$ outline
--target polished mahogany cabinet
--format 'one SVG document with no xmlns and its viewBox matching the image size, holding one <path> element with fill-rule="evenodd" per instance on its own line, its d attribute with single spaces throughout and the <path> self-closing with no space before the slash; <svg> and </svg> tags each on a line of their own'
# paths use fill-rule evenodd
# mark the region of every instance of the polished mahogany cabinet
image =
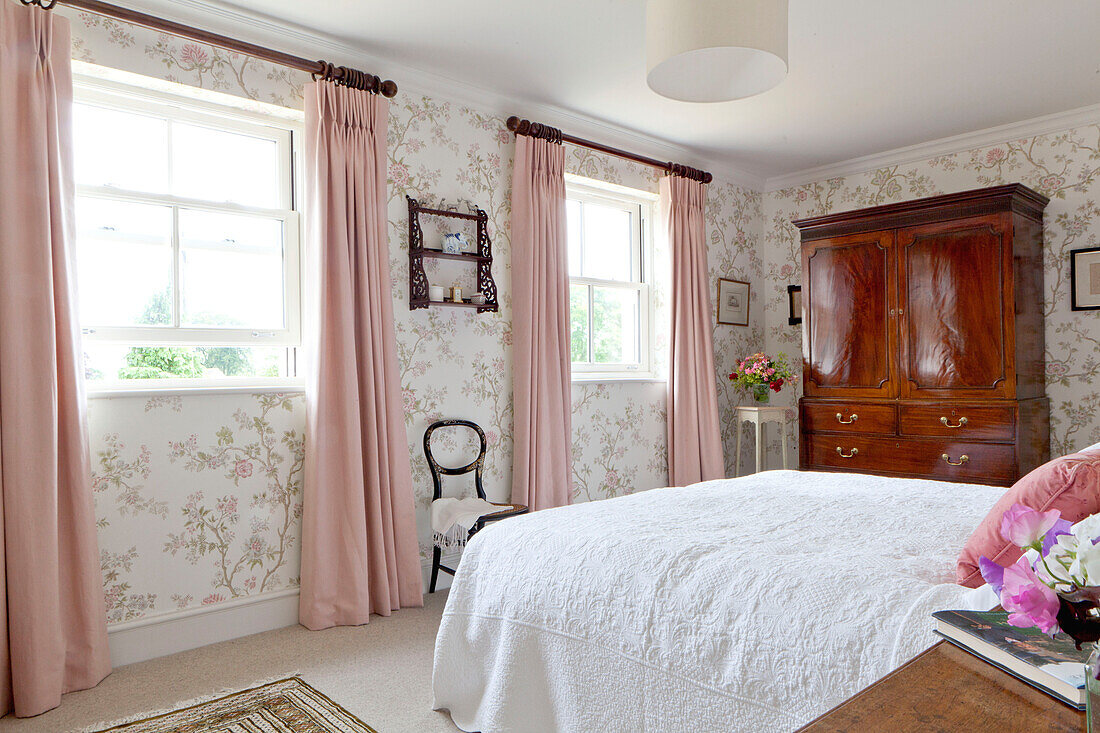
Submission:
<svg viewBox="0 0 1100 733">
<path fill-rule="evenodd" d="M 1021 185 L 1015 184 L 794 221 L 802 234 L 803 310 L 803 397 L 800 402 L 801 468 L 846 471 L 1007 485 L 1049 458 L 1049 405 L 1044 392 L 1044 351 L 1042 275 L 1042 215 L 1048 199 Z"/>
</svg>

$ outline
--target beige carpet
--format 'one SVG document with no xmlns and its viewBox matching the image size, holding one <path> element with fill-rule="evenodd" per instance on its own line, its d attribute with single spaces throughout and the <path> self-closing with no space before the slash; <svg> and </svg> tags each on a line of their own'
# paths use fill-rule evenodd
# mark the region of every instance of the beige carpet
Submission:
<svg viewBox="0 0 1100 733">
<path fill-rule="evenodd" d="M 35 718 L 17 719 L 10 716 L 0 719 L 0 733 L 61 733 L 147 712 L 169 709 L 196 698 L 253 686 L 256 681 L 297 675 L 381 733 L 452 733 L 458 730 L 446 714 L 431 711 L 431 670 L 434 641 L 447 593 L 441 592 L 426 597 L 424 609 L 404 609 L 387 618 L 375 617 L 365 626 L 310 632 L 300 626 L 259 634 L 117 669 L 95 689 L 65 695 L 60 707 Z"/>
</svg>

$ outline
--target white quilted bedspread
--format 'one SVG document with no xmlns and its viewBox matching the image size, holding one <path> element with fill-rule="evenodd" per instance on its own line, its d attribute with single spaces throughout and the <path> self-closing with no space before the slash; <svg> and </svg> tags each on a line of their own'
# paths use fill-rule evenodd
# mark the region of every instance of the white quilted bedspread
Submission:
<svg viewBox="0 0 1100 733">
<path fill-rule="evenodd" d="M 433 683 L 436 709 L 448 709 L 460 729 L 485 732 L 572 731 L 587 733 L 663 731 L 781 731 L 794 729 L 847 698 L 934 643 L 929 614 L 938 609 L 969 607 L 972 592 L 953 584 L 955 559 L 963 543 L 1004 490 L 992 487 L 858 475 L 772 471 L 753 476 L 658 490 L 507 519 L 478 534 L 466 549 L 446 605 L 436 643 Z"/>
</svg>

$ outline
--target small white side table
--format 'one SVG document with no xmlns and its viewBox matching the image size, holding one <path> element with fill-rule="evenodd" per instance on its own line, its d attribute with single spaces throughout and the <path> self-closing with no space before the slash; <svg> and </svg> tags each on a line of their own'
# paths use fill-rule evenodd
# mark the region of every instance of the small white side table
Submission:
<svg viewBox="0 0 1100 733">
<path fill-rule="evenodd" d="M 786 414 L 788 408 L 776 406 L 737 406 L 736 411 L 736 427 L 737 425 L 735 476 L 741 476 L 741 453 L 742 427 L 744 422 L 752 422 L 755 427 L 756 451 L 756 473 L 765 469 L 764 433 L 764 423 L 777 422 L 780 426 L 783 468 L 788 469 L 787 422 Z"/>
</svg>

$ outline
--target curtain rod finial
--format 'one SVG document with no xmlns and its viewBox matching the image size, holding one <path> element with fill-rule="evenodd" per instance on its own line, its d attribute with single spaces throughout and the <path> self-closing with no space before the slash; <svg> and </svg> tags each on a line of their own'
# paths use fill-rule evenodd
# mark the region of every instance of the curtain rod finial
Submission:
<svg viewBox="0 0 1100 733">
<path fill-rule="evenodd" d="M 381 83 L 380 91 L 382 95 L 388 98 L 392 98 L 396 96 L 398 89 L 397 83 L 391 80 L 386 80 Z"/>
<path fill-rule="evenodd" d="M 518 116 L 511 116 L 506 120 L 506 125 L 509 130 L 515 132 L 518 130 L 521 120 Z"/>
</svg>

